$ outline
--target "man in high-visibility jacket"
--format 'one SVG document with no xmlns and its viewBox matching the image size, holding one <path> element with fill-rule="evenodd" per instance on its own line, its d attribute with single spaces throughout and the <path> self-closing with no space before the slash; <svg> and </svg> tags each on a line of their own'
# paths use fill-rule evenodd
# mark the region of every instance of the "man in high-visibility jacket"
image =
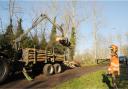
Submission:
<svg viewBox="0 0 128 89">
<path fill-rule="evenodd" d="M 111 54 L 110 63 L 108 69 L 108 73 L 112 75 L 113 76 L 119 76 L 120 74 L 119 61 L 118 54 L 117 56 L 118 48 L 116 45 L 111 45 L 110 50 L 111 48 Z"/>
</svg>

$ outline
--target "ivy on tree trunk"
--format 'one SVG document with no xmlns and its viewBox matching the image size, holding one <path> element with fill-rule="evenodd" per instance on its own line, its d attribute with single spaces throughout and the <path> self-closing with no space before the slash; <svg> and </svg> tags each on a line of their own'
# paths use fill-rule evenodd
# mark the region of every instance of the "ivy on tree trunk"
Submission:
<svg viewBox="0 0 128 89">
<path fill-rule="evenodd" d="M 76 41 L 76 28 L 74 27 L 72 27 L 71 38 L 70 37 L 71 47 L 69 51 L 70 51 L 70 59 L 68 59 L 72 61 L 74 58 L 75 51 Z"/>
</svg>

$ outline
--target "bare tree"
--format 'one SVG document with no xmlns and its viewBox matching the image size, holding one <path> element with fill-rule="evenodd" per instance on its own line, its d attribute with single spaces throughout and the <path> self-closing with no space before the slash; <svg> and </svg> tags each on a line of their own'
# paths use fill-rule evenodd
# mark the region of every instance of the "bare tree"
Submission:
<svg viewBox="0 0 128 89">
<path fill-rule="evenodd" d="M 100 30 L 101 23 L 102 24 L 104 23 L 100 21 L 103 21 L 101 19 L 101 15 L 100 17 L 101 13 L 101 10 L 97 10 L 100 8 L 98 8 L 96 3 L 95 0 L 92 4 L 93 8 L 92 6 L 92 15 L 93 29 L 93 41 L 94 39 L 93 43 L 94 42 L 93 44 L 94 48 L 93 46 L 94 52 L 94 60 L 96 63 L 97 55 L 97 39 L 98 35 L 97 35 L 99 30 Z M 100 12 L 99 13 L 99 11 L 100 11 Z"/>
<path fill-rule="evenodd" d="M 12 25 L 13 24 L 13 28 L 18 26 L 17 25 L 18 23 L 17 23 L 19 19 L 21 19 L 20 15 L 23 13 L 23 10 L 21 7 L 18 3 L 17 4 L 15 0 L 9 0 L 9 4 L 8 4 L 9 20 L 10 20 L 10 25 Z M 14 30 L 14 29 L 13 30 Z M 14 32 L 14 31 L 13 32 Z"/>
<path fill-rule="evenodd" d="M 64 13 L 62 17 L 63 19 L 64 24 L 64 28 L 65 36 L 69 38 L 70 38 L 71 44 L 72 44 L 71 47 L 72 49 L 69 50 L 72 52 L 69 52 L 73 55 L 69 55 L 73 57 L 69 58 L 73 60 L 74 59 L 76 42 L 78 39 L 77 31 L 78 27 L 78 25 L 79 27 L 81 23 L 87 19 L 86 15 L 85 18 L 83 15 L 82 19 L 80 16 L 79 18 L 79 13 L 77 11 L 77 1 L 73 1 L 69 3 L 67 3 L 67 7 L 66 5 L 64 12 L 62 13 Z M 69 9 L 70 8 L 72 9 Z"/>
<path fill-rule="evenodd" d="M 122 49 L 123 45 L 122 47 L 122 38 L 121 34 L 117 34 L 117 40 L 119 43 L 119 51 L 121 55 L 123 51 Z"/>
<path fill-rule="evenodd" d="M 121 51 L 123 55 L 124 56 L 128 56 L 128 46 L 127 45 L 123 45 L 122 47 L 122 51 Z"/>
<path fill-rule="evenodd" d="M 15 0 L 9 0 L 9 12 L 10 24 L 12 24 L 12 18 L 14 14 L 14 10 Z"/>
<path fill-rule="evenodd" d="M 0 29 L 2 32 L 3 33 L 4 33 L 2 20 L 0 17 Z"/>
</svg>

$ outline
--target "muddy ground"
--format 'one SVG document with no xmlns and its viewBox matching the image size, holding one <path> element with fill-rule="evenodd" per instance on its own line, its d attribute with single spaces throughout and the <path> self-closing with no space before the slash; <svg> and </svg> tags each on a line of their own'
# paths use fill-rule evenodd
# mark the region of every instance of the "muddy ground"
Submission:
<svg viewBox="0 0 128 89">
<path fill-rule="evenodd" d="M 32 81 L 28 81 L 23 77 L 25 76 L 21 75 L 11 76 L 5 84 L 0 85 L 0 88 L 21 88 L 25 89 L 29 88 L 33 89 L 32 88 L 34 89 L 39 88 L 47 89 L 55 87 L 55 86 L 60 84 L 68 80 L 78 77 L 83 76 L 81 75 L 86 74 L 97 71 L 98 70 L 105 69 L 106 67 L 107 66 L 101 65 L 97 66 L 85 67 L 80 67 L 72 69 L 65 70 L 65 71 L 59 74 L 55 74 L 51 76 L 46 76 L 42 74 L 39 75 L 35 77 L 36 78 Z"/>
</svg>

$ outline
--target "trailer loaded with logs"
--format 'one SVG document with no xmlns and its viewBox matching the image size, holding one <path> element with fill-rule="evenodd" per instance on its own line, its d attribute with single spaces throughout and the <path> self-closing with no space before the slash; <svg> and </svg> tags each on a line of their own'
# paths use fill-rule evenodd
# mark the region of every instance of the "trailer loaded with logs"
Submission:
<svg viewBox="0 0 128 89">
<path fill-rule="evenodd" d="M 6 43 L 6 45 L 0 45 L 0 84 L 4 82 L 7 78 L 13 74 L 19 73 L 23 73 L 27 80 L 32 80 L 33 78 L 28 74 L 35 71 L 33 70 L 38 70 L 38 68 L 42 70 L 42 74 L 43 73 L 46 75 L 51 75 L 55 73 L 61 73 L 62 71 L 62 66 L 70 63 L 67 62 L 67 49 L 70 48 L 70 43 L 67 38 L 64 37 L 63 30 L 59 25 L 53 23 L 50 18 L 47 17 L 47 15 L 42 15 L 41 13 L 41 16 L 35 20 L 32 24 L 32 25 L 26 32 L 26 33 L 21 34 L 19 37 L 14 40 L 14 44 L 12 45 Z M 60 53 L 56 51 L 57 49 L 53 47 L 51 48 L 46 47 L 46 49 L 45 50 L 33 48 L 24 48 L 24 49 L 20 47 L 20 43 L 22 39 L 22 37 L 26 35 L 27 34 L 40 23 L 44 20 L 45 19 L 46 19 L 52 23 L 52 24 L 56 26 L 58 30 L 62 33 L 62 35 L 59 40 L 57 40 L 58 43 L 64 47 L 63 52 L 64 53 Z M 40 67 L 36 67 L 40 65 L 38 64 L 42 64 L 41 65 Z"/>
<path fill-rule="evenodd" d="M 62 55 L 61 53 L 61 55 L 54 52 L 54 48 L 52 49 L 47 50 L 49 49 L 46 50 L 40 50 L 32 48 L 25 48 L 27 49 L 23 49 L 23 56 L 21 60 L 25 63 L 25 66 L 30 66 L 31 64 L 31 66 L 37 63 L 38 62 L 42 62 L 43 66 L 42 70 L 43 68 L 43 73 L 46 75 L 50 75 L 54 73 L 60 73 L 62 70 L 62 66 L 61 66 L 64 60 L 65 62 L 66 58 L 66 55 L 64 54 Z"/>
</svg>

